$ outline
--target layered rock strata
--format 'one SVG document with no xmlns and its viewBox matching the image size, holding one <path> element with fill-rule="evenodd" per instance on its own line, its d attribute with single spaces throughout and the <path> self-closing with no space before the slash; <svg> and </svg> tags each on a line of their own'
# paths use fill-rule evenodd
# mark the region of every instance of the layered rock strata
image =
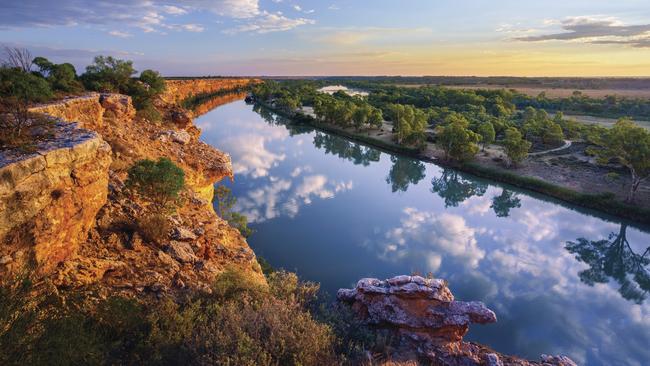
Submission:
<svg viewBox="0 0 650 366">
<path fill-rule="evenodd" d="M 419 363 L 437 365 L 451 365 L 528 366 L 533 365 L 554 366 L 576 366 L 568 357 L 542 355 L 540 362 L 532 362 L 510 356 L 502 355 L 484 346 L 463 341 L 463 337 L 467 332 L 471 323 L 488 324 L 497 322 L 496 314 L 480 302 L 468 302 L 456 301 L 445 280 L 435 279 L 427 279 L 417 276 L 399 276 L 383 281 L 376 279 L 361 279 L 354 289 L 340 289 L 337 294 L 338 300 L 351 306 L 354 313 L 367 325 L 389 330 L 397 341 L 397 346 L 391 357 L 397 364 Z"/>
</svg>

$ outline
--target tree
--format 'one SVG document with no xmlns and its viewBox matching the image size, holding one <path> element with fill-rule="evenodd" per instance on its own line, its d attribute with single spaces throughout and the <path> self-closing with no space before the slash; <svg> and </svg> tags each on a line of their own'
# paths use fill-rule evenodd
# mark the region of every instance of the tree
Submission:
<svg viewBox="0 0 650 366">
<path fill-rule="evenodd" d="M 452 115 L 445 118 L 446 125 L 440 126 L 436 130 L 438 143 L 445 153 L 445 159 L 449 159 L 461 162 L 469 160 L 475 156 L 479 149 L 477 144 L 480 139 L 480 135 L 468 129 L 469 123 L 464 117 L 456 115 Z"/>
<path fill-rule="evenodd" d="M 40 74 L 44 76 L 54 90 L 59 90 L 65 92 L 75 92 L 83 89 L 83 87 L 77 79 L 76 70 L 73 65 L 69 63 L 55 64 L 43 57 L 36 57 L 33 62 L 39 69 Z"/>
<path fill-rule="evenodd" d="M 52 92 L 47 82 L 42 78 L 17 68 L 0 68 L 0 145 L 13 146 L 21 146 L 47 134 L 51 123 L 49 119 L 29 112 L 30 103 L 48 101 L 52 96 Z"/>
<path fill-rule="evenodd" d="M 98 56 L 94 58 L 93 64 L 86 67 L 86 71 L 81 77 L 84 84 L 89 90 L 108 92 L 128 93 L 132 75 L 136 74 L 132 61 L 127 61 L 113 58 L 112 56 Z"/>
<path fill-rule="evenodd" d="M 489 122 L 483 122 L 479 127 L 478 132 L 481 137 L 482 150 L 484 151 L 486 146 L 494 142 L 496 133 L 495 134 L 494 126 Z"/>
<path fill-rule="evenodd" d="M 154 161 L 146 159 L 136 162 L 129 170 L 126 185 L 148 199 L 153 203 L 160 208 L 166 208 L 168 204 L 178 199 L 179 193 L 184 188 L 184 173 L 182 169 L 174 164 L 169 158 L 164 157 Z"/>
<path fill-rule="evenodd" d="M 606 162 L 615 161 L 626 167 L 630 172 L 632 182 L 629 191 L 627 199 L 628 202 L 633 202 L 635 195 L 641 183 L 650 178 L 650 132 L 634 123 L 628 119 L 620 119 L 611 129 L 603 131 L 601 137 L 595 141 L 600 148 L 595 150 L 601 164 Z"/>
<path fill-rule="evenodd" d="M 372 112 L 371 107 L 366 104 L 355 107 L 352 117 L 353 122 L 356 129 L 359 130 L 366 124 L 367 124 L 369 119 Z"/>
<path fill-rule="evenodd" d="M 150 96 L 158 95 L 165 91 L 166 87 L 165 79 L 158 72 L 153 70 L 147 69 L 140 74 L 139 81 L 146 85 L 149 92 Z"/>
<path fill-rule="evenodd" d="M 29 50 L 25 48 L 13 47 L 4 46 L 4 57 L 0 63 L 2 67 L 3 66 L 9 68 L 16 68 L 26 73 L 30 73 L 33 65 L 33 58 Z"/>
<path fill-rule="evenodd" d="M 383 123 L 383 115 L 381 109 L 376 108 L 372 107 L 372 111 L 369 117 L 368 123 L 373 127 L 378 129 L 382 127 Z"/>
<path fill-rule="evenodd" d="M 520 132 L 514 127 L 511 127 L 506 130 L 505 135 L 503 142 L 506 152 L 511 164 L 515 166 L 522 161 L 528 156 L 528 152 L 532 144 L 528 141 L 524 140 Z"/>
</svg>

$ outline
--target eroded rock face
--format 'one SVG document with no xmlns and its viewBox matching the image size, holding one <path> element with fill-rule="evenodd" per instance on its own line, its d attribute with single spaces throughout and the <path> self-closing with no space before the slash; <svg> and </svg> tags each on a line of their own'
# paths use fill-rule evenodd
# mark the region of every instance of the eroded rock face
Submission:
<svg viewBox="0 0 650 366">
<path fill-rule="evenodd" d="M 75 124 L 59 123 L 54 127 L 54 138 L 36 145 L 36 153 L 28 154 L 19 151 L 7 150 L 0 152 L 0 243 L 0 257 L 11 259 L 0 265 L 0 274 L 17 272 L 27 263 L 33 261 L 40 273 L 49 273 L 58 264 L 73 255 L 85 239 L 98 211 L 107 202 L 108 168 L 111 162 L 110 147 L 97 133 L 78 128 Z"/>
<path fill-rule="evenodd" d="M 175 80 L 166 80 L 166 91 L 160 97 L 161 101 L 168 104 L 177 104 L 191 96 L 213 93 L 223 91 L 233 91 L 243 87 L 247 86 L 251 83 L 256 83 L 260 81 L 256 79 L 238 78 L 219 78 L 207 79 Z"/>
<path fill-rule="evenodd" d="M 383 281 L 376 279 L 361 279 L 355 288 L 338 290 L 337 297 L 339 301 L 349 304 L 356 315 L 368 325 L 390 330 L 397 340 L 397 346 L 391 357 L 395 365 L 416 363 L 439 365 L 489 365 L 500 366 L 515 365 L 519 366 L 538 365 L 575 366 L 575 363 L 565 356 L 541 356 L 541 362 L 532 362 L 515 357 L 502 355 L 484 346 L 463 341 L 463 337 L 467 332 L 471 323 L 488 324 L 497 322 L 496 314 L 480 302 L 469 302 L 455 301 L 446 281 L 438 279 L 426 279 L 419 276 L 400 276 Z"/>
<path fill-rule="evenodd" d="M 363 317 L 368 324 L 400 328 L 429 338 L 431 342 L 440 343 L 461 341 L 468 330 L 470 322 L 482 324 L 493 323 L 497 321 L 495 313 L 479 302 L 466 302 L 454 301 L 454 297 L 447 287 L 445 281 L 437 279 L 427 279 L 417 276 L 401 276 L 383 281 L 376 279 L 361 279 L 354 290 L 339 290 L 337 296 L 339 300 L 351 303 L 354 310 Z"/>
</svg>

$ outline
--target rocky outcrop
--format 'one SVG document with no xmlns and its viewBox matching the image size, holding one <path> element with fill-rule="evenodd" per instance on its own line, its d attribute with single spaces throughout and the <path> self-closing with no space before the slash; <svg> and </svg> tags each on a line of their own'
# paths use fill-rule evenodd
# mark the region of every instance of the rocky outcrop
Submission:
<svg viewBox="0 0 650 366">
<path fill-rule="evenodd" d="M 166 91 L 159 97 L 162 101 L 168 104 L 177 104 L 190 97 L 205 94 L 210 94 L 223 91 L 233 91 L 248 86 L 252 83 L 257 83 L 261 80 L 246 78 L 205 78 L 201 79 L 190 79 L 166 80 Z"/>
<path fill-rule="evenodd" d="M 92 285 L 96 296 L 108 296 L 120 293 L 127 296 L 174 296 L 190 291 L 208 291 L 216 276 L 227 268 L 238 268 L 253 280 L 264 283 L 264 277 L 254 254 L 240 233 L 214 212 L 212 201 L 215 182 L 232 175 L 231 157 L 198 140 L 200 132 L 185 116 L 155 124 L 137 117 L 130 98 L 124 95 L 94 93 L 34 107 L 30 112 L 47 114 L 59 119 L 55 138 L 36 147 L 37 153 L 3 152 L 0 161 L 2 176 L 0 183 L 0 281 L 8 278 L 7 274 L 23 269 L 26 262 L 33 265 L 31 273 L 42 279 L 44 275 L 61 290 L 77 291 Z M 159 212 L 124 188 L 128 169 L 136 160 L 168 157 L 184 170 L 186 186 L 174 214 Z M 187 80 L 184 87 L 198 91 L 207 84 L 201 79 L 195 89 Z M 142 228 L 147 227 L 157 232 L 155 239 L 143 234 Z M 164 115 L 168 115 L 169 108 L 181 109 L 173 105 L 160 107 Z M 164 222 L 153 220 L 161 215 Z"/>
<path fill-rule="evenodd" d="M 97 133 L 77 128 L 77 125 L 58 122 L 53 131 L 53 139 L 35 145 L 35 153 L 29 154 L 14 150 L 0 151 L 0 243 L 0 258 L 4 258 L 0 273 L 14 273 L 20 270 L 28 263 L 34 264 L 40 273 L 49 273 L 60 263 L 76 253 L 81 243 L 86 239 L 89 229 L 94 225 L 97 212 L 107 202 L 108 168 L 111 162 L 110 148 Z"/>
<path fill-rule="evenodd" d="M 383 281 L 376 279 L 361 279 L 354 289 L 340 289 L 337 294 L 338 300 L 349 305 L 355 314 L 367 325 L 380 328 L 387 329 L 394 334 L 397 344 L 395 351 L 391 356 L 395 364 L 414 362 L 438 365 L 513 365 L 522 366 L 537 365 L 576 366 L 568 357 L 542 355 L 540 362 L 531 362 L 510 356 L 502 355 L 484 346 L 463 341 L 463 337 L 467 332 L 471 323 L 485 324 L 497 322 L 496 314 L 480 302 L 468 302 L 456 301 L 445 280 L 435 279 L 427 279 L 417 276 L 400 276 Z"/>
</svg>

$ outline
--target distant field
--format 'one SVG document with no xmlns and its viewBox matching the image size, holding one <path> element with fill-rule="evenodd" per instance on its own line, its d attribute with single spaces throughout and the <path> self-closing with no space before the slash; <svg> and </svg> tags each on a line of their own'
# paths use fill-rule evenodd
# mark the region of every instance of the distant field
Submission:
<svg viewBox="0 0 650 366">
<path fill-rule="evenodd" d="M 576 89 L 553 88 L 541 87 L 514 86 L 494 85 L 482 85 L 446 85 L 445 87 L 456 89 L 514 89 L 522 93 L 532 96 L 536 96 L 543 92 L 545 92 L 548 97 L 566 97 L 571 96 Z M 581 92 L 589 97 L 600 98 L 610 95 L 615 95 L 625 97 L 650 99 L 650 89 L 577 89 Z M 403 84 L 402 87 L 418 87 L 422 85 L 407 84 Z"/>
<path fill-rule="evenodd" d="M 589 124 L 598 124 L 606 127 L 610 127 L 614 125 L 617 121 L 617 119 L 614 119 L 597 117 L 578 115 L 565 114 L 565 118 L 569 119 L 573 119 L 579 122 Z M 641 121 L 635 120 L 633 122 L 640 126 L 650 130 L 650 121 Z"/>
</svg>

